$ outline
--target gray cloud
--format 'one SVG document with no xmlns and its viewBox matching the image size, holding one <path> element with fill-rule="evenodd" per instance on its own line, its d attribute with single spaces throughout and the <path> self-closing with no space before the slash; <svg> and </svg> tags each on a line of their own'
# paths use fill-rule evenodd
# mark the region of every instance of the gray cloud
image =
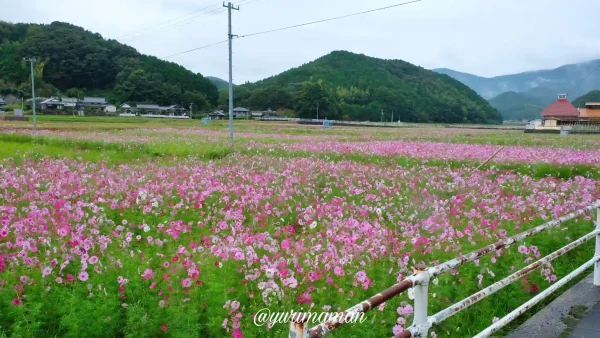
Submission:
<svg viewBox="0 0 600 338">
<path fill-rule="evenodd" d="M 585 0 L 423 0 L 422 2 L 375 13 L 264 35 L 234 40 L 234 81 L 240 83 L 261 79 L 313 60 L 334 50 L 342 49 L 388 59 L 401 59 L 428 68 L 445 67 L 482 76 L 493 76 L 538 69 L 550 68 L 600 57 L 600 31 L 593 19 L 586 19 L 586 14 L 600 11 L 600 2 Z M 227 29 L 227 16 L 220 4 L 209 0 L 0 0 L 0 21 L 47 23 L 54 21 L 66 21 L 131 45 L 141 52 L 161 57 L 226 39 Z M 242 35 L 394 4 L 402 0 L 361 1 L 357 0 L 257 0 L 234 12 L 234 34 Z M 227 78 L 227 44 L 216 46 L 169 59 L 202 74 Z M 132 40 L 131 36 L 139 30 L 210 5 L 214 6 L 194 16 L 187 16 L 163 26 L 173 25 L 170 29 L 142 31 L 145 35 Z M 188 20 L 188 24 L 177 26 L 178 22 Z"/>
</svg>

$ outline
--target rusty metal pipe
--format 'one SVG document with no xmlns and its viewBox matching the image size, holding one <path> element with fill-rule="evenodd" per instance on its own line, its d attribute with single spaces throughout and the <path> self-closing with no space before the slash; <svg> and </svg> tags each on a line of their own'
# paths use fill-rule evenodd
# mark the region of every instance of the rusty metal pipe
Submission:
<svg viewBox="0 0 600 338">
<path fill-rule="evenodd" d="M 557 282 L 522 305 L 483 331 L 473 338 L 484 338 L 489 337 L 516 318 L 537 304 L 552 293 L 560 288 L 592 266 L 600 260 L 600 256 L 596 256 Z"/>
<path fill-rule="evenodd" d="M 348 314 L 352 314 L 359 315 L 368 311 L 378 306 L 410 288 L 414 285 L 416 278 L 411 276 L 383 291 L 356 305 L 348 309 L 343 313 Z M 333 318 L 309 330 L 309 338 L 320 338 L 324 336 L 332 330 L 344 324 L 339 319 L 341 318 Z"/>
<path fill-rule="evenodd" d="M 503 279 L 476 293 L 469 297 L 462 300 L 430 317 L 432 319 L 431 324 L 434 325 L 443 321 L 461 311 L 480 301 L 502 289 L 517 280 L 529 274 L 545 264 L 552 261 L 588 241 L 596 237 L 600 234 L 600 228 L 599 228 L 554 252 L 531 264 Z"/>
</svg>

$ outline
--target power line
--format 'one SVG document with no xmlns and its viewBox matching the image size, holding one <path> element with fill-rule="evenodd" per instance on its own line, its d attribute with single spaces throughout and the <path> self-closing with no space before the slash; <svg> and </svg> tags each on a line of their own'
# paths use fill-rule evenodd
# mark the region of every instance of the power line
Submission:
<svg viewBox="0 0 600 338">
<path fill-rule="evenodd" d="M 243 35 L 237 38 L 242 38 L 260 35 L 270 33 L 291 29 L 325 22 L 356 16 L 370 13 L 384 10 L 402 6 L 411 4 L 423 1 L 421 0 L 415 0 L 406 2 L 369 10 L 330 18 L 301 24 L 269 30 L 260 32 Z"/>
<path fill-rule="evenodd" d="M 167 26 L 159 28 L 158 30 L 144 33 L 134 36 L 124 41 L 126 43 L 138 40 L 143 37 L 151 33 L 156 33 L 165 31 L 182 26 L 205 19 L 212 16 L 225 12 L 222 8 L 218 8 L 213 10 L 199 15 L 193 18 L 179 22 L 177 22 Z"/>
<path fill-rule="evenodd" d="M 212 5 L 199 10 L 162 23 L 162 24 L 153 26 L 158 28 L 157 30 L 143 33 L 136 35 L 131 36 L 123 42 L 130 42 L 138 40 L 144 36 L 151 33 L 156 33 L 165 31 L 182 26 L 208 18 L 221 13 L 226 12 L 226 10 L 222 8 L 217 8 L 204 13 L 201 13 L 193 17 L 161 27 L 157 27 L 165 23 L 176 20 L 176 19 L 185 17 L 212 7 L 217 5 Z M 236 4 L 238 5 L 242 4 L 247 5 L 260 0 L 243 0 Z M 141 32 L 152 28 L 154 27 L 150 27 L 139 32 Z"/>
<path fill-rule="evenodd" d="M 571 88 L 567 93 L 567 95 L 574 89 L 581 84 L 590 76 L 597 70 L 600 68 L 600 61 L 597 66 L 586 76 Z"/>
<path fill-rule="evenodd" d="M 177 17 L 169 20 L 164 21 L 154 25 L 138 30 L 134 31 L 130 33 L 119 36 L 118 38 L 120 38 L 132 35 L 137 33 L 138 32 L 145 31 L 162 25 L 166 23 L 169 23 L 176 20 L 180 19 L 184 17 L 192 15 L 199 12 L 204 11 L 204 10 L 215 6 L 220 4 L 220 2 L 211 5 L 180 16 Z"/>
<path fill-rule="evenodd" d="M 222 44 L 228 42 L 228 40 L 224 40 L 217 42 L 199 47 L 181 52 L 163 57 L 159 58 L 161 59 L 165 59 L 184 54 L 198 50 L 199 50 L 211 47 L 217 45 Z"/>
</svg>

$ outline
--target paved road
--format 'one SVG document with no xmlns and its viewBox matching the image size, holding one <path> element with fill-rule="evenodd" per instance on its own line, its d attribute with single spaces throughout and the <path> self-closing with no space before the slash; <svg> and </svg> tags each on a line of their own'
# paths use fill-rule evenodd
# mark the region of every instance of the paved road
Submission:
<svg viewBox="0 0 600 338">
<path fill-rule="evenodd" d="M 576 324 L 574 329 L 569 337 L 572 338 L 596 338 L 600 337 L 600 302 L 590 309 L 588 313 Z"/>
</svg>

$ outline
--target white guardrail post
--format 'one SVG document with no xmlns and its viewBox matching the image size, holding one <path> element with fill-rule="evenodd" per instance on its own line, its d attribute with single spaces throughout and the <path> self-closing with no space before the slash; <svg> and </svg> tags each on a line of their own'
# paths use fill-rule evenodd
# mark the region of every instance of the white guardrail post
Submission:
<svg viewBox="0 0 600 338">
<path fill-rule="evenodd" d="M 415 273 L 419 279 L 419 283 L 414 288 L 415 292 L 414 311 L 414 321 L 413 326 L 416 331 L 413 337 L 426 337 L 429 329 L 428 320 L 428 288 L 430 276 L 427 268 L 424 264 L 420 264 L 414 267 Z"/>
<path fill-rule="evenodd" d="M 594 264 L 594 286 L 600 286 L 600 261 Z M 600 256 L 600 236 L 599 234 L 596 238 L 595 252 L 595 256 Z M 600 208 L 596 208 L 596 228 L 600 230 Z"/>
</svg>

